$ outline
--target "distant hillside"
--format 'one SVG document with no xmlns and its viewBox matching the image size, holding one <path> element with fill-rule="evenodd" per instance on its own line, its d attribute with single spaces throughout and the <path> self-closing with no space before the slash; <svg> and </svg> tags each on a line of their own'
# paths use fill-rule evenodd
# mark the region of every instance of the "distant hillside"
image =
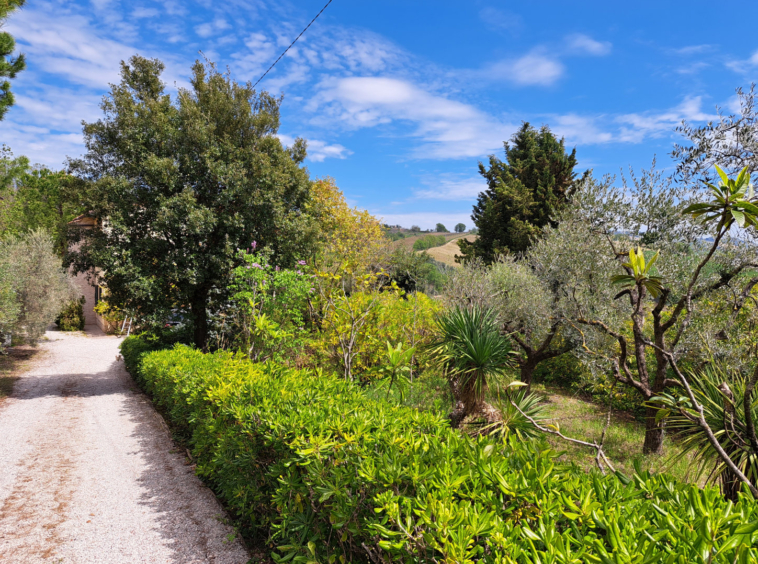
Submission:
<svg viewBox="0 0 758 564">
<path fill-rule="evenodd" d="M 412 250 L 415 241 L 428 235 L 439 235 L 444 236 L 447 241 L 455 240 L 463 236 L 465 234 L 453 233 L 418 232 L 412 232 L 408 231 L 405 238 L 394 241 L 393 244 L 396 248 L 402 246 Z"/>
<path fill-rule="evenodd" d="M 433 248 L 426 251 L 431 257 L 438 261 L 451 266 L 457 267 L 462 266 L 455 262 L 455 255 L 461 253 L 457 241 L 463 238 L 472 242 L 477 239 L 477 235 L 463 234 L 456 234 L 448 243 L 443 246 Z"/>
</svg>

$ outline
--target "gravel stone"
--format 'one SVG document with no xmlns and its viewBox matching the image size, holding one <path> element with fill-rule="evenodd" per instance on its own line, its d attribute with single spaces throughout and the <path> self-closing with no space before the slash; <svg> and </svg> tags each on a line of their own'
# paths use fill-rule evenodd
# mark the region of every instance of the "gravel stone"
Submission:
<svg viewBox="0 0 758 564">
<path fill-rule="evenodd" d="M 250 558 L 212 492 L 196 476 L 184 450 L 173 443 L 165 422 L 135 385 L 119 357 L 119 338 L 104 335 L 97 327 L 88 327 L 86 333 L 48 332 L 41 360 L 17 381 L 13 394 L 0 405 L 0 562 L 7 564 L 81 564 L 194 563 L 245 564 Z"/>
</svg>

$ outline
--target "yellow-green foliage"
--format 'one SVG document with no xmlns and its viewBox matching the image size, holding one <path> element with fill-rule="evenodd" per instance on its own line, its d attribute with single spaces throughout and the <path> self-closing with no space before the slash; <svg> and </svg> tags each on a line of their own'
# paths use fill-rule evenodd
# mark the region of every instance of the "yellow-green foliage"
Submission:
<svg viewBox="0 0 758 564">
<path fill-rule="evenodd" d="M 183 346 L 139 356 L 152 345 L 128 338 L 121 349 L 138 381 L 189 444 L 197 463 L 197 470 L 211 485 L 248 534 L 259 533 L 274 550 L 271 557 L 277 562 L 367 563 L 372 562 L 484 564 L 664 563 L 688 564 L 757 562 L 758 556 L 758 503 L 744 495 L 734 504 L 723 499 L 715 488 L 701 488 L 641 472 L 631 480 L 618 476 L 604 477 L 556 463 L 551 452 L 543 443 L 530 441 L 495 442 L 485 437 L 472 438 L 452 430 L 444 419 L 433 414 L 369 399 L 359 387 L 343 380 L 282 368 L 272 363 L 255 364 L 226 353 L 205 354 Z"/>
<path fill-rule="evenodd" d="M 357 315 L 367 314 L 366 320 L 357 332 L 355 343 L 358 353 L 353 363 L 353 376 L 357 379 L 371 378 L 381 367 L 381 361 L 386 355 L 388 342 L 394 345 L 401 343 L 406 347 L 415 347 L 419 353 L 415 357 L 415 369 L 424 369 L 426 363 L 423 347 L 431 342 L 434 328 L 434 317 L 441 307 L 440 303 L 419 292 L 407 296 L 397 291 L 374 292 L 368 291 L 333 297 L 335 307 L 325 307 L 320 329 L 314 336 L 311 346 L 317 366 L 333 366 L 337 370 L 341 370 L 341 360 L 344 346 L 339 337 L 349 332 L 351 321 Z"/>
</svg>

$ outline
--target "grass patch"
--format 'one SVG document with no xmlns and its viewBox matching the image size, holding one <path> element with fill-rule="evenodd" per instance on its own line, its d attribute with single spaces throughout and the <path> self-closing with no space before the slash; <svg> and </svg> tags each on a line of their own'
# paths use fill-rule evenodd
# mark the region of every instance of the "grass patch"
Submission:
<svg viewBox="0 0 758 564">
<path fill-rule="evenodd" d="M 666 472 L 685 482 L 699 482 L 693 474 L 689 456 L 673 462 L 672 461 L 682 450 L 677 443 L 667 436 L 664 441 L 664 454 L 659 456 L 642 454 L 642 446 L 644 439 L 645 425 L 626 412 L 614 412 L 605 440 L 605 453 L 618 470 L 627 475 L 633 475 L 636 463 L 641 469 L 657 473 Z M 599 440 L 606 422 L 607 408 L 584 400 L 557 389 L 535 387 L 535 392 L 544 393 L 548 402 L 545 414 L 549 419 L 548 423 L 558 424 L 562 433 L 570 437 L 585 440 Z M 585 469 L 595 468 L 594 450 L 570 444 L 550 434 L 547 438 L 552 447 L 565 453 L 561 459 L 572 462 Z"/>
</svg>

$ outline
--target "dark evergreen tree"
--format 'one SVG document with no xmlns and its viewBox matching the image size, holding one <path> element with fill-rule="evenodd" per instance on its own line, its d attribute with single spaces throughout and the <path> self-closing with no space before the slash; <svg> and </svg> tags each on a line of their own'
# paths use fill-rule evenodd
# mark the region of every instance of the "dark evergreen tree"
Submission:
<svg viewBox="0 0 758 564">
<path fill-rule="evenodd" d="M 545 125 L 538 131 L 525 121 L 522 126 L 514 135 L 510 143 L 504 143 L 506 159 L 505 163 L 493 155 L 489 159 L 489 168 L 479 162 L 479 172 L 487 180 L 488 189 L 480 194 L 474 207 L 472 217 L 478 229 L 478 238 L 473 243 L 462 239 L 459 243 L 464 261 L 479 257 L 487 263 L 494 261 L 499 254 L 524 252 L 543 227 L 549 224 L 554 216 L 570 195 L 575 181 L 576 149 L 567 155 L 563 139 L 558 140 Z"/>
<path fill-rule="evenodd" d="M 160 79 L 163 63 L 136 56 L 127 64 L 122 63 L 122 79 L 103 100 L 104 119 L 83 126 L 87 153 L 83 159 L 70 163 L 73 174 L 93 184 L 96 197 L 89 209 L 100 219 L 99 227 L 82 233 L 82 245 L 68 257 L 80 272 L 98 266 L 112 304 L 137 315 L 142 322 L 162 323 L 174 308 L 186 312 L 193 329 L 195 346 L 206 348 L 209 331 L 209 315 L 228 301 L 231 272 L 240 263 L 239 252 L 254 243 L 271 251 L 275 263 L 288 266 L 312 253 L 316 222 L 305 212 L 310 196 L 311 183 L 302 162 L 306 155 L 304 141 L 298 140 L 287 150 L 277 137 L 280 101 L 265 92 L 256 93 L 250 84 L 239 85 L 210 65 L 194 64 L 189 89 L 180 89 L 175 101 L 165 91 Z"/>
<path fill-rule="evenodd" d="M 11 85 L 8 79 L 14 79 L 19 71 L 25 70 L 25 56 L 21 54 L 14 58 L 10 57 L 15 48 L 15 39 L 7 32 L 0 32 L 0 120 L 2 120 L 10 107 L 14 104 L 14 97 L 12 92 L 10 91 Z M 0 0 L 0 25 L 6 20 L 9 14 L 24 4 L 26 0 Z"/>
</svg>

